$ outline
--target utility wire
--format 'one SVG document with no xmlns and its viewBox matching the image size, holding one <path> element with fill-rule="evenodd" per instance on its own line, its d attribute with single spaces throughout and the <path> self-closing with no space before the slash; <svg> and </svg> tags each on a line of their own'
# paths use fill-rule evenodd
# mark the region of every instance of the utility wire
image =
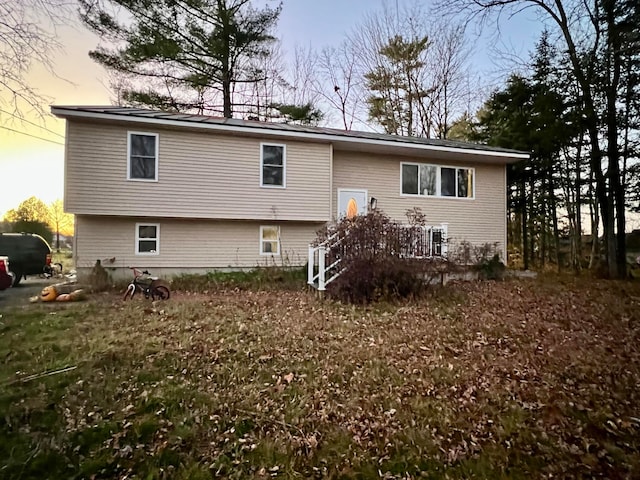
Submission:
<svg viewBox="0 0 640 480">
<path fill-rule="evenodd" d="M 17 119 L 21 122 L 23 122 L 31 125 L 46 131 L 54 135 L 58 136 L 65 139 L 64 135 L 58 133 L 34 122 L 29 121 L 14 113 L 1 109 L 0 108 L 0 113 L 3 113 L 11 116 Z"/>
<path fill-rule="evenodd" d="M 16 130 L 13 129 L 2 125 L 0 125 L 0 129 L 1 128 L 14 133 L 20 134 L 51 143 L 64 146 L 64 143 L 53 140 L 48 139 L 38 136 Z"/>
</svg>

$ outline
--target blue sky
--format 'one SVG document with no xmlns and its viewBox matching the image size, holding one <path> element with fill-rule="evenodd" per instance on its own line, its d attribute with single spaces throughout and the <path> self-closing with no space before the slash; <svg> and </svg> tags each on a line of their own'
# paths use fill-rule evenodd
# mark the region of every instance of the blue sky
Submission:
<svg viewBox="0 0 640 480">
<path fill-rule="evenodd" d="M 0 174 L 4 187 L 0 200 L 0 216 L 33 194 L 47 202 L 63 197 L 63 146 L 64 122 L 53 118 L 46 121 L 46 130 L 15 123 L 9 127 L 46 139 L 42 140 L 0 129 Z M 65 49 L 59 52 L 53 58 L 58 79 L 42 68 L 36 67 L 29 74 L 30 82 L 54 104 L 111 104 L 111 98 L 104 70 L 88 58 L 88 51 L 96 47 L 98 39 L 81 26 L 61 28 L 58 35 Z M 284 52 L 292 52 L 297 45 L 318 48 L 339 44 L 348 32 L 355 28 L 367 13 L 380 9 L 382 4 L 381 0 L 284 0 L 277 34 L 282 39 Z M 503 18 L 501 24 L 502 40 L 496 44 L 501 50 L 509 50 L 526 58 L 539 36 L 542 25 L 525 12 L 514 19 Z M 494 62 L 496 55 L 492 47 L 496 42 L 486 30 L 482 39 L 472 38 L 476 45 L 473 56 L 474 67 L 485 77 L 497 78 L 502 67 Z M 27 116 L 29 120 L 36 121 L 33 116 Z M 397 0 L 401 7 L 404 0 Z M 391 6 L 395 6 L 395 0 L 391 0 Z"/>
</svg>

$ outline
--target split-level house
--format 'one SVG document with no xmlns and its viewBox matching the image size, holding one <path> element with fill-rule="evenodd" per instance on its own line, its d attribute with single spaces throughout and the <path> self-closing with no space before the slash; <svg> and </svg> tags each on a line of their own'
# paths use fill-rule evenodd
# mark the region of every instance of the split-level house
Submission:
<svg viewBox="0 0 640 480">
<path fill-rule="evenodd" d="M 145 267 L 160 275 L 274 265 L 293 266 L 307 263 L 310 244 L 321 227 L 348 213 L 364 213 L 373 205 L 395 220 L 407 222 L 406 211 L 419 206 L 430 225 L 444 225 L 449 243 L 465 240 L 475 245 L 494 244 L 505 253 L 507 230 L 506 165 L 529 157 L 523 152 L 450 141 L 402 137 L 373 133 L 172 113 L 125 107 L 53 106 L 52 113 L 66 120 L 64 210 L 75 215 L 74 257 L 79 274 L 88 272 L 99 258 L 118 275 L 129 274 L 128 266 Z"/>
</svg>

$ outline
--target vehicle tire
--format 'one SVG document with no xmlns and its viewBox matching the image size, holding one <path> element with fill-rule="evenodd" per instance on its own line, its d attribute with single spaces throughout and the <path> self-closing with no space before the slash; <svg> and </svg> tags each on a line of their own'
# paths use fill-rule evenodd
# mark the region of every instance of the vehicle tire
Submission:
<svg viewBox="0 0 640 480">
<path fill-rule="evenodd" d="M 19 284 L 23 277 L 23 275 L 21 271 L 16 270 L 14 271 L 13 272 L 14 276 L 13 283 L 13 287 L 15 287 Z"/>
<path fill-rule="evenodd" d="M 170 292 L 169 288 L 163 285 L 161 285 L 154 288 L 152 292 L 152 299 L 159 298 L 157 299 L 164 300 L 168 300 L 170 297 Z"/>
<path fill-rule="evenodd" d="M 126 301 L 129 297 L 129 299 L 133 299 L 136 290 L 135 285 L 131 284 L 129 284 L 126 289 L 124 295 L 123 300 Z"/>
</svg>

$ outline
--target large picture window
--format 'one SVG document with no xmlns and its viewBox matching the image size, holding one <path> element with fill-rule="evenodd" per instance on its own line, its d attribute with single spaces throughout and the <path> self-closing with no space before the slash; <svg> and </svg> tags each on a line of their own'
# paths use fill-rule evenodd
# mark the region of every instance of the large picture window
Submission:
<svg viewBox="0 0 640 480">
<path fill-rule="evenodd" d="M 159 235 L 160 225 L 158 224 L 136 223 L 136 229 L 135 252 L 138 255 L 159 255 Z"/>
<path fill-rule="evenodd" d="M 279 255 L 280 251 L 280 230 L 279 226 L 260 226 L 260 255 Z"/>
<path fill-rule="evenodd" d="M 158 134 L 146 133 L 129 132 L 128 137 L 128 176 L 126 177 L 130 180 L 145 181 L 158 181 Z"/>
<path fill-rule="evenodd" d="M 268 187 L 284 188 L 286 185 L 286 149 L 285 145 L 263 144 L 261 146 L 261 187 Z"/>
<path fill-rule="evenodd" d="M 468 168 L 450 167 L 435 165 L 411 163 L 401 163 L 401 193 L 404 195 L 410 195 L 443 197 L 474 198 L 474 168 Z"/>
</svg>

